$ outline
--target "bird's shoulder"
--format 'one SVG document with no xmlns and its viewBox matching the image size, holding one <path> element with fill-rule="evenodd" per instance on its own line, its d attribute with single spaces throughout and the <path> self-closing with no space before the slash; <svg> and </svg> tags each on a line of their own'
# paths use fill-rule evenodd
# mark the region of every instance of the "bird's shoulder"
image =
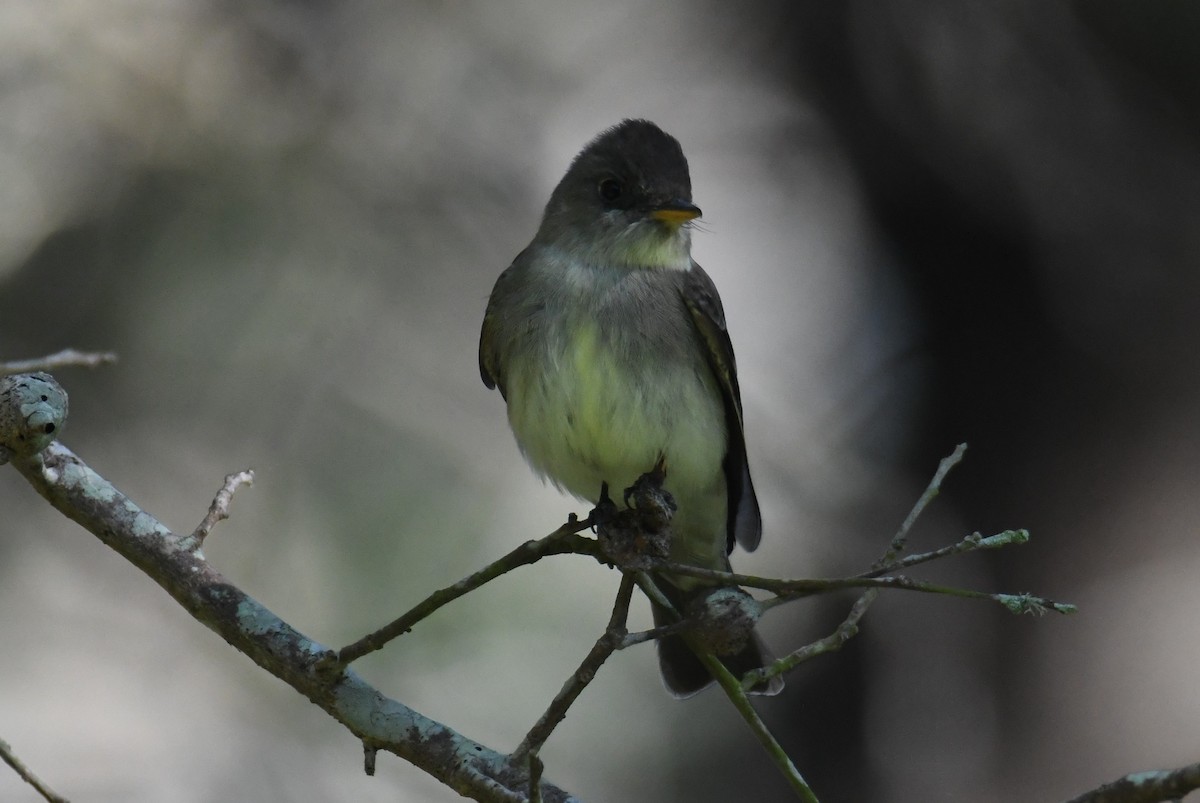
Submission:
<svg viewBox="0 0 1200 803">
<path fill-rule="evenodd" d="M 683 272 L 683 284 L 685 295 L 690 304 L 694 304 L 723 329 L 725 328 L 725 320 L 723 306 L 716 285 L 704 269 L 697 263 L 693 261 L 689 270 Z"/>
<path fill-rule="evenodd" d="M 681 292 L 693 322 L 707 348 L 710 363 L 720 382 L 736 404 L 740 416 L 740 392 L 737 379 L 736 364 L 731 341 L 727 329 L 725 314 L 718 290 L 714 282 L 698 263 L 693 262 L 692 267 L 681 276 Z"/>
</svg>

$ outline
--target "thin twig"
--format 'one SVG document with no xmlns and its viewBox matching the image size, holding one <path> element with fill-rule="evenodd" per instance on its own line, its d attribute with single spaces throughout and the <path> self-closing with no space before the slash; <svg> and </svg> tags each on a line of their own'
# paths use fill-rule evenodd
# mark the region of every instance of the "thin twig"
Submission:
<svg viewBox="0 0 1200 803">
<path fill-rule="evenodd" d="M 30 770 L 13 752 L 8 743 L 0 738 L 0 758 L 11 767 L 22 779 L 36 790 L 44 798 L 51 803 L 68 803 L 67 799 L 62 797 L 53 791 Z"/>
<path fill-rule="evenodd" d="M 958 444 L 952 454 L 941 460 L 938 467 L 922 495 L 912 507 L 880 560 L 868 572 L 861 574 L 860 578 L 873 577 L 895 567 L 896 559 L 905 546 L 909 534 L 924 509 L 939 494 L 941 485 L 947 475 L 963 458 L 968 445 Z M 828 582 L 842 582 L 819 580 L 780 580 L 713 570 L 672 563 L 663 563 L 662 570 L 715 581 L 723 585 L 737 585 L 784 593 L 805 591 L 818 592 L 841 586 L 829 586 Z M 978 544 L 970 548 L 980 548 Z M 960 551 L 969 551 L 965 548 Z"/>
<path fill-rule="evenodd" d="M 816 795 L 790 758 L 759 716 L 751 704 L 742 683 L 713 655 L 698 649 L 691 638 L 683 636 L 724 691 L 762 745 L 800 800 L 810 803 L 819 803 Z"/>
<path fill-rule="evenodd" d="M 595 554 L 595 542 L 577 534 L 591 525 L 587 520 L 579 520 L 573 516 L 570 520 L 555 531 L 539 540 L 526 542 L 498 560 L 450 586 L 437 590 L 416 606 L 380 629 L 337 651 L 334 663 L 338 666 L 344 666 L 380 648 L 393 639 L 409 631 L 417 623 L 448 603 L 482 586 L 512 569 L 534 563 L 547 556 L 566 553 Z"/>
<path fill-rule="evenodd" d="M 871 571 L 859 575 L 859 579 L 875 578 L 884 573 L 942 558 L 982 549 L 991 549 L 1028 542 L 1030 536 L 1027 530 L 1008 530 L 986 538 L 977 533 L 968 536 L 956 544 L 896 561 L 898 539 L 902 548 L 908 533 L 926 504 L 933 498 L 949 470 L 961 460 L 966 444 L 961 444 L 952 455 L 943 460 L 921 499 L 909 514 L 885 556 Z M 840 650 L 846 642 L 858 634 L 858 624 L 873 603 L 880 589 L 875 587 L 869 589 L 856 600 L 846 618 L 830 635 L 803 647 L 780 659 L 770 666 L 749 672 L 742 680 L 744 688 L 751 688 L 776 675 L 785 673 L 802 663 L 823 654 Z M 892 587 L 990 599 L 1003 605 L 1011 612 L 1044 613 L 1049 609 L 1065 615 L 1076 612 L 1076 606 L 1027 595 L 985 594 L 978 592 L 956 593 L 960 590 L 933 586 L 921 588 L 910 584 L 918 582 L 901 577 L 888 585 Z M 764 609 L 787 600 L 784 596 L 764 602 Z M 890 564 L 881 566 L 889 555 L 893 558 Z"/>
<path fill-rule="evenodd" d="M 785 674 L 799 664 L 824 654 L 840 650 L 849 640 L 859 633 L 858 624 L 869 608 L 878 593 L 878 589 L 871 589 L 861 595 L 852 606 L 845 620 L 828 636 L 798 649 L 786 656 L 779 659 L 770 666 L 750 671 L 741 680 L 743 690 L 753 688 L 765 682 L 776 675 Z"/>
<path fill-rule="evenodd" d="M 897 570 L 943 558 L 980 550 L 995 549 L 1015 544 L 1026 544 L 1030 539 L 1030 534 L 1026 529 L 1007 530 L 992 536 L 984 537 L 978 533 L 970 534 L 955 544 L 928 552 L 909 556 L 884 567 L 879 567 L 857 575 L 859 577 L 876 577 Z"/>
<path fill-rule="evenodd" d="M 991 593 L 940 585 L 900 575 L 873 577 L 778 579 L 718 571 L 674 563 L 663 563 L 660 568 L 673 574 L 684 575 L 714 581 L 727 586 L 737 585 L 775 592 L 778 596 L 761 602 L 767 609 L 810 595 L 851 588 L 894 589 L 994 601 L 1014 612 L 1033 612 L 1039 607 L 1065 614 L 1077 612 L 1074 605 L 1027 594 Z"/>
<path fill-rule="evenodd" d="M 51 371 L 64 367 L 78 367 L 93 368 L 117 362 L 117 355 L 112 352 L 83 352 L 73 349 L 66 349 L 44 357 L 20 361 L 0 362 L 0 376 L 4 375 L 42 371 Z"/>
<path fill-rule="evenodd" d="M 987 538 L 976 535 L 969 536 L 958 543 L 938 550 L 898 560 L 899 553 L 904 549 L 909 534 L 923 510 L 938 495 L 942 483 L 950 470 L 962 460 L 967 444 L 959 444 L 951 455 L 943 459 L 924 492 L 910 511 L 882 557 L 870 570 L 854 577 L 830 579 L 777 579 L 720 571 L 665 561 L 657 567 L 662 571 L 709 580 L 725 586 L 741 586 L 775 592 L 778 597 L 762 602 L 765 609 L 808 595 L 848 588 L 889 588 L 995 601 L 1014 613 L 1043 613 L 1049 610 L 1068 615 L 1078 609 L 1073 605 L 1027 594 L 995 594 L 934 584 L 898 575 L 880 576 L 901 568 L 971 551 L 1027 543 L 1030 534 L 1024 530 L 1009 530 Z M 862 604 L 861 616 L 874 600 L 874 594 L 869 592 L 855 605 Z"/>
<path fill-rule="evenodd" d="M 952 454 L 942 460 L 922 495 L 909 512 L 884 554 L 871 570 L 856 577 L 830 580 L 778 580 L 696 568 L 678 564 L 663 565 L 662 570 L 715 581 L 725 585 L 738 585 L 776 592 L 778 596 L 763 603 L 764 610 L 814 593 L 837 589 L 859 587 L 869 588 L 854 603 L 844 621 L 828 636 L 801 648 L 778 660 L 770 666 L 749 672 L 741 680 L 743 690 L 751 688 L 776 675 L 785 673 L 801 663 L 823 654 L 838 650 L 858 633 L 858 625 L 883 587 L 995 601 L 1014 613 L 1045 613 L 1048 609 L 1064 614 L 1075 613 L 1075 606 L 1029 595 L 994 594 L 931 584 L 902 576 L 879 576 L 893 571 L 937 559 L 980 549 L 991 549 L 1029 541 L 1028 531 L 1007 531 L 985 538 L 976 533 L 951 546 L 898 560 L 911 531 L 922 512 L 937 495 L 947 475 L 962 459 L 967 445 L 959 444 Z"/>
<path fill-rule="evenodd" d="M 626 625 L 635 579 L 628 573 L 623 573 L 611 616 L 604 633 L 596 642 L 578 668 L 567 680 L 546 711 L 533 726 L 512 755 L 517 759 L 528 754 L 535 755 L 556 727 L 565 717 L 568 709 L 592 680 L 599 668 L 622 643 L 626 633 Z"/>
<path fill-rule="evenodd" d="M 205 517 L 191 535 L 197 548 L 203 545 L 205 539 L 219 522 L 228 519 L 230 515 L 229 511 L 234 493 L 242 486 L 252 486 L 254 479 L 253 470 L 246 470 L 226 475 L 223 485 L 216 494 Z"/>
<path fill-rule="evenodd" d="M 891 541 L 889 547 L 875 567 L 880 567 L 892 564 L 904 549 L 910 532 L 919 517 L 927 506 L 938 496 L 943 481 L 948 474 L 963 458 L 968 445 L 960 442 L 949 457 L 943 458 L 924 492 L 914 505 Z"/>
<path fill-rule="evenodd" d="M 617 648 L 622 650 L 648 641 L 655 641 L 671 635 L 677 635 L 693 627 L 695 623 L 687 619 L 683 619 L 669 624 L 658 626 L 647 630 L 627 634 Z"/>
<path fill-rule="evenodd" d="M 891 575 L 877 578 L 843 578 L 839 579 L 791 581 L 796 587 L 795 594 L 783 590 L 777 597 L 761 602 L 765 610 L 788 602 L 797 597 L 810 595 L 815 591 L 853 588 L 894 589 L 996 602 L 1012 613 L 1030 613 L 1039 614 L 1051 611 L 1066 615 L 1076 613 L 1078 608 L 1070 603 L 1064 603 L 1026 593 L 1017 594 L 985 592 L 927 582 L 900 575 Z"/>
<path fill-rule="evenodd" d="M 635 573 L 634 578 L 640 590 L 649 598 L 651 602 L 668 611 L 680 615 L 674 605 L 658 587 L 650 573 L 643 571 Z"/>
</svg>

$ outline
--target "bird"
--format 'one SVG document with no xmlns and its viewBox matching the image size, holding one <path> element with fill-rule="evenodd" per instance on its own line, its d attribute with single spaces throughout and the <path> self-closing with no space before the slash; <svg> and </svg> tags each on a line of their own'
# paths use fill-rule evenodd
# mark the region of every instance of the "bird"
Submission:
<svg viewBox="0 0 1200 803">
<path fill-rule="evenodd" d="M 478 363 L 485 387 L 501 392 L 514 438 L 536 474 L 581 499 L 597 504 L 608 488 L 627 489 L 642 475 L 660 468 L 664 487 L 678 507 L 671 521 L 670 561 L 730 572 L 729 553 L 736 543 L 749 552 L 759 545 L 763 522 L 749 470 L 736 365 L 720 296 L 712 279 L 691 257 L 691 227 L 702 211 L 693 202 L 688 164 L 679 141 L 648 120 L 628 118 L 600 133 L 579 152 L 552 193 L 532 241 L 497 278 L 482 322 Z M 659 666 L 667 691 L 679 698 L 691 697 L 714 681 L 710 673 L 679 634 L 658 639 Z M 775 661 L 756 631 L 733 653 L 719 658 L 737 676 Z M 677 610 L 713 590 L 712 583 L 676 574 L 666 576 L 661 588 Z M 749 691 L 771 696 L 783 689 L 782 677 L 774 676 Z M 666 609 L 651 603 L 656 626 L 676 620 Z"/>
</svg>

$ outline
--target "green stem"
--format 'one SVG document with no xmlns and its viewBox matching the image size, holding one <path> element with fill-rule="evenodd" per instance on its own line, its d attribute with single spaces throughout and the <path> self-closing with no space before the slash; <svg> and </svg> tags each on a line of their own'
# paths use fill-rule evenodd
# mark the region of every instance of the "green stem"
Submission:
<svg viewBox="0 0 1200 803">
<path fill-rule="evenodd" d="M 691 639 L 688 639 L 689 646 L 693 646 L 697 655 L 716 680 L 766 751 L 769 757 L 783 775 L 799 799 L 808 803 L 820 803 L 812 789 L 753 707 L 739 680 L 733 676 L 723 664 L 714 655 L 696 649 Z"/>
</svg>

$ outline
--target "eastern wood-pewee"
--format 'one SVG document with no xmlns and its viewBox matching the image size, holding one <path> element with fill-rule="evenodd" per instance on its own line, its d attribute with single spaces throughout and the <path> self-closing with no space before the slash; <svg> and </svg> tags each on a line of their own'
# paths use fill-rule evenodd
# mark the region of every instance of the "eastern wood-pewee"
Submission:
<svg viewBox="0 0 1200 803">
<path fill-rule="evenodd" d="M 517 442 L 535 471 L 578 497 L 597 503 L 603 483 L 618 493 L 663 462 L 666 488 L 679 506 L 673 518 L 670 557 L 676 562 L 729 571 L 728 553 L 736 542 L 749 551 L 757 547 L 761 533 L 760 513 L 748 469 L 735 362 L 719 295 L 710 277 L 690 258 L 690 222 L 702 213 L 692 202 L 688 165 L 678 141 L 647 120 L 627 120 L 601 134 L 578 154 L 551 196 L 533 241 L 496 280 L 482 325 L 479 358 L 483 383 L 500 389 Z M 678 697 L 687 697 L 708 685 L 713 679 L 684 642 L 677 635 L 659 640 L 660 665 L 667 688 Z M 741 651 L 721 658 L 736 676 L 771 661 L 770 655 L 755 633 Z M 674 576 L 662 585 L 677 608 L 711 589 L 696 581 Z M 774 695 L 783 687 L 777 677 L 755 692 Z M 665 612 L 654 607 L 656 623 L 670 621 Z"/>
</svg>

